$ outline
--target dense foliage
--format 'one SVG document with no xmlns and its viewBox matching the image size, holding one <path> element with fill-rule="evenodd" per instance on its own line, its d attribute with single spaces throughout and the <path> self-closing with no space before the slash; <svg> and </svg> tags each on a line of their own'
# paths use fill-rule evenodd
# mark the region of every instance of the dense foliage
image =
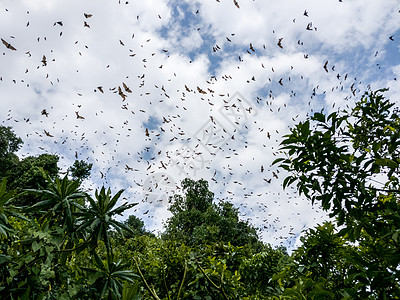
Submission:
<svg viewBox="0 0 400 300">
<path fill-rule="evenodd" d="M 301 238 L 301 245 L 290 255 L 282 248 L 275 248 L 261 242 L 256 228 L 239 218 L 238 209 L 228 202 L 215 203 L 213 193 L 209 190 L 207 181 L 186 179 L 182 183 L 183 194 L 172 197 L 169 209 L 173 215 L 166 222 L 164 231 L 159 237 L 146 230 L 143 221 L 131 214 L 124 222 L 119 222 L 116 217 L 137 204 L 120 201 L 123 189 L 113 195 L 110 189 L 103 186 L 90 195 L 81 188 L 82 181 L 90 176 L 91 164 L 83 161 L 76 161 L 65 176 L 59 177 L 58 156 L 46 154 L 20 159 L 15 153 L 22 146 L 22 140 L 16 136 L 10 127 L 0 127 L 0 299 L 400 299 L 400 259 L 399 172 L 400 118 L 393 104 L 382 96 L 383 91 L 366 93 L 351 111 L 340 111 L 327 115 L 322 112 L 316 113 L 294 127 L 284 138 L 281 149 L 285 156 L 273 162 L 289 172 L 283 185 L 297 184 L 299 193 L 318 203 L 331 214 L 331 220 L 306 231 Z"/>
<path fill-rule="evenodd" d="M 211 245 L 219 242 L 228 243 L 237 246 L 242 246 L 249 245 L 255 249 L 263 244 L 259 242 L 257 230 L 246 221 L 239 220 L 238 211 L 230 202 L 222 202 L 218 204 L 213 203 L 213 193 L 208 190 L 208 183 L 204 180 L 194 181 L 188 178 L 182 181 L 182 188 L 185 196 L 176 195 L 171 199 L 172 203 L 169 209 L 172 213 L 172 217 L 168 219 L 166 229 L 163 237 L 166 239 L 172 239 L 176 241 L 181 242 L 189 246 L 193 246 L 207 244 Z"/>
<path fill-rule="evenodd" d="M 286 151 L 288 157 L 278 159 L 274 162 L 291 173 L 284 181 L 284 187 L 296 182 L 298 191 L 314 202 L 319 202 L 331 215 L 342 229 L 329 240 L 338 242 L 337 247 L 342 243 L 336 237 L 345 238 L 346 252 L 340 257 L 347 268 L 342 287 L 331 287 L 344 296 L 385 299 L 398 299 L 400 295 L 400 214 L 399 187 L 400 141 L 400 117 L 397 107 L 382 95 L 385 90 L 366 93 L 351 111 L 334 112 L 327 116 L 322 113 L 316 113 L 304 122 L 300 122 L 282 142 L 282 149 Z M 329 251 L 330 247 L 318 247 L 319 255 L 323 257 L 334 257 Z M 329 279 L 330 274 L 320 274 L 319 278 L 331 283 Z M 320 235 L 328 230 L 321 228 L 312 235 Z M 314 258 L 313 263 L 318 263 Z"/>
</svg>

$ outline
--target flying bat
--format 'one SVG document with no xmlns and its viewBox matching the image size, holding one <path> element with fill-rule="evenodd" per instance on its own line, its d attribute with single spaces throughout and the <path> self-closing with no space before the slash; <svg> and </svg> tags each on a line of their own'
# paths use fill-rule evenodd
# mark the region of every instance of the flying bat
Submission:
<svg viewBox="0 0 400 300">
<path fill-rule="evenodd" d="M 9 48 L 8 49 L 16 51 L 17 49 L 3 39 L 1 38 L 2 43 L 7 47 L 5 48 Z"/>
<path fill-rule="evenodd" d="M 328 60 L 327 60 L 324 65 L 323 67 L 328 74 L 327 64 L 328 66 Z"/>
<path fill-rule="evenodd" d="M 283 47 L 281 43 L 282 43 L 283 38 L 279 38 L 277 45 L 282 49 L 283 49 Z"/>
</svg>

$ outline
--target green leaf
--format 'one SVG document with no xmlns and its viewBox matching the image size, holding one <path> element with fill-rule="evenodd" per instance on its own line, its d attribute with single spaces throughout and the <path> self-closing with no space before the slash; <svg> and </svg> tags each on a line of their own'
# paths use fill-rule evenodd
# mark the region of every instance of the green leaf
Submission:
<svg viewBox="0 0 400 300">
<path fill-rule="evenodd" d="M 283 184 L 283 189 L 284 189 L 288 186 L 295 180 L 294 177 L 290 176 L 288 176 L 284 179 Z"/>
<path fill-rule="evenodd" d="M 395 242 L 398 242 L 398 239 L 400 230 L 397 230 L 397 231 L 393 233 L 392 238 Z"/>
<path fill-rule="evenodd" d="M 140 296 L 140 291 L 139 289 L 140 285 L 140 281 L 136 281 L 134 284 L 128 283 L 130 282 L 125 282 L 125 283 L 122 290 L 122 299 L 120 300 L 138 300 Z"/>
<path fill-rule="evenodd" d="M 308 120 L 302 124 L 301 128 L 301 132 L 303 136 L 308 136 L 310 132 L 309 124 L 310 126 L 310 124 Z"/>
<path fill-rule="evenodd" d="M 3 255 L 5 254 L 0 254 L 0 265 L 6 263 L 4 262 L 9 262 L 11 260 L 11 256 Z"/>
<path fill-rule="evenodd" d="M 312 119 L 318 121 L 322 123 L 325 123 L 325 115 L 321 113 L 317 112 L 313 115 Z"/>
<path fill-rule="evenodd" d="M 399 167 L 399 164 L 396 162 L 390 159 L 385 158 L 381 159 L 380 160 L 379 158 L 375 160 L 375 163 L 380 166 L 387 166 L 391 168 L 395 168 Z"/>
<path fill-rule="evenodd" d="M 285 160 L 285 158 L 279 158 L 275 159 L 272 163 L 272 165 L 278 164 L 277 163 Z"/>
<path fill-rule="evenodd" d="M 37 241 L 33 241 L 32 246 L 32 250 L 35 252 L 41 248 L 42 244 L 41 242 L 38 243 Z"/>
</svg>

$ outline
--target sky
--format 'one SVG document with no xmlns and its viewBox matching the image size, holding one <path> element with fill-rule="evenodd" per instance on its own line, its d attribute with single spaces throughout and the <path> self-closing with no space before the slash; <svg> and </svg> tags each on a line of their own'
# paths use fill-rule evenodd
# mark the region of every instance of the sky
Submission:
<svg viewBox="0 0 400 300">
<path fill-rule="evenodd" d="M 400 98 L 400 1 L 396 0 L 304 0 L 263 1 L 259 0 L 149 0 L 145 1 L 91 0 L 0 0 L 0 37 L 4 42 L 0 44 L 0 120 L 2 126 L 10 126 L 25 142 L 18 154 L 20 158 L 47 153 L 59 155 L 63 173 L 77 158 L 93 164 L 91 177 L 84 182 L 84 187 L 90 193 L 104 185 L 114 192 L 125 188 L 121 202 L 140 203 L 120 218 L 133 214 L 142 219 L 148 229 L 158 233 L 169 216 L 170 196 L 181 193 L 180 183 L 183 178 L 207 179 L 217 201 L 230 201 L 239 209 L 240 217 L 259 228 L 262 240 L 276 246 L 297 247 L 302 231 L 326 220 L 328 215 L 299 195 L 293 187 L 281 189 L 286 173 L 270 163 L 283 154 L 279 152 L 279 144 L 292 127 L 314 112 L 322 110 L 327 113 L 351 107 L 369 89 L 390 88 L 384 95 L 396 103 Z"/>
</svg>

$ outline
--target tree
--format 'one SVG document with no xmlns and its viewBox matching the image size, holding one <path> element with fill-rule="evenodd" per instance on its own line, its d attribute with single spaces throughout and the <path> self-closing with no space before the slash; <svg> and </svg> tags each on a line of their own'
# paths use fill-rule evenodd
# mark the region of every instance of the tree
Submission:
<svg viewBox="0 0 400 300">
<path fill-rule="evenodd" d="M 4 177 L 0 184 L 0 241 L 4 238 L 8 238 L 10 233 L 14 231 L 14 229 L 10 223 L 8 219 L 10 217 L 14 217 L 22 219 L 27 220 L 27 219 L 17 211 L 20 210 L 11 203 L 15 194 L 15 191 L 6 191 L 6 182 L 8 181 Z"/>
<path fill-rule="evenodd" d="M 80 206 L 80 210 L 77 214 L 77 222 L 81 224 L 77 229 L 77 231 L 89 231 L 89 241 L 92 247 L 93 248 L 97 247 L 99 241 L 102 240 L 105 244 L 108 256 L 113 256 L 110 240 L 110 228 L 114 228 L 119 233 L 123 236 L 123 230 L 132 232 L 129 227 L 115 219 L 115 215 L 121 215 L 125 210 L 129 209 L 138 204 L 139 203 L 130 203 L 132 204 L 125 203 L 120 206 L 115 207 L 119 198 L 124 190 L 119 190 L 113 197 L 111 194 L 111 190 L 107 188 L 107 191 L 103 185 L 99 192 L 96 188 L 95 195 L 95 199 L 88 197 L 89 207 Z"/>
<path fill-rule="evenodd" d="M 201 249 L 194 249 L 186 246 L 179 241 L 171 240 L 164 240 L 157 237 L 137 236 L 130 239 L 123 245 L 118 245 L 116 251 L 123 253 L 126 259 L 133 260 L 133 264 L 141 278 L 145 289 L 144 294 L 144 298 L 148 299 L 152 298 L 156 300 L 163 299 L 235 299 L 243 293 L 244 285 L 240 280 L 240 275 L 238 270 L 228 266 L 227 260 L 237 260 L 243 261 L 244 256 L 249 253 L 241 247 L 237 247 L 230 245 L 220 245 L 219 253 L 215 250 L 213 246 L 206 246 Z"/>
<path fill-rule="evenodd" d="M 38 188 L 42 188 L 46 187 L 48 177 L 55 179 L 58 175 L 59 170 L 58 165 L 59 157 L 56 155 L 42 154 L 36 157 L 32 156 L 26 157 L 17 164 L 14 168 L 9 170 L 6 173 L 10 181 L 10 188 L 17 189 Z"/>
<path fill-rule="evenodd" d="M 11 190 L 15 190 L 20 193 L 25 189 L 46 189 L 50 179 L 53 180 L 58 176 L 59 170 L 58 165 L 59 157 L 56 155 L 46 154 L 42 154 L 36 157 L 30 156 L 25 158 L 17 163 L 11 168 L 8 169 L 4 174 L 8 179 L 8 188 Z M 41 200 L 39 196 L 28 196 L 25 194 L 19 194 L 15 196 L 14 204 L 20 206 L 31 206 Z"/>
<path fill-rule="evenodd" d="M 7 187 L 8 190 L 15 190 L 20 193 L 23 189 L 37 189 L 46 187 L 48 177 L 55 179 L 58 175 L 59 169 L 57 165 L 59 159 L 58 155 L 44 154 L 37 156 L 30 156 L 20 160 L 15 152 L 19 150 L 23 143 L 22 139 L 15 134 L 10 127 L 0 126 L 0 179 L 6 177 L 8 182 Z M 37 197 L 26 197 L 25 195 L 17 194 L 14 198 L 14 204 L 18 206 L 28 205 L 32 205 L 41 199 Z"/>
<path fill-rule="evenodd" d="M 125 235 L 128 238 L 136 236 L 148 235 L 150 236 L 154 235 L 152 233 L 146 230 L 144 223 L 141 219 L 133 215 L 130 215 L 124 222 L 125 225 L 130 228 L 131 232 L 126 232 Z"/>
<path fill-rule="evenodd" d="M 241 281 L 244 283 L 246 296 L 259 296 L 259 299 L 265 299 L 262 297 L 273 296 L 280 293 L 279 287 L 276 281 L 272 280 L 274 276 L 280 273 L 284 267 L 288 265 L 289 260 L 289 256 L 287 253 L 285 248 L 274 248 L 267 244 L 259 252 L 255 253 L 250 256 L 244 257 L 241 263 L 240 268 Z"/>
<path fill-rule="evenodd" d="M 29 190 L 29 193 L 39 194 L 42 200 L 29 209 L 36 212 L 38 217 L 28 214 L 29 218 L 16 214 L 11 206 L 12 192 L 5 192 L 4 181 L 0 186 L 0 229 L 8 233 L 6 243 L 1 243 L 0 264 L 0 298 L 8 299 L 121 299 L 129 294 L 133 298 L 134 294 L 138 295 L 137 275 L 131 270 L 125 269 L 128 263 L 116 258 L 111 251 L 109 237 L 111 233 L 110 228 L 113 227 L 122 234 L 122 229 L 130 231 L 127 227 L 114 219 L 115 215 L 134 205 L 124 205 L 117 207 L 116 203 L 122 191 L 111 197 L 110 189 L 106 192 L 103 186 L 99 193 L 96 189 L 96 200 L 91 199 L 88 195 L 79 191 L 79 181 L 71 181 L 65 176 L 61 181 L 57 177 L 54 182 L 50 182 L 47 190 Z M 89 198 L 88 206 L 80 204 L 81 199 Z M 21 220 L 14 218 L 18 216 Z"/>
<path fill-rule="evenodd" d="M 75 181 L 76 180 L 83 181 L 84 180 L 90 176 L 92 167 L 93 165 L 92 163 L 88 163 L 82 160 L 75 160 L 74 164 L 67 170 L 72 173 L 71 174 L 71 175 Z"/>
<path fill-rule="evenodd" d="M 348 275 L 352 265 L 352 259 L 357 253 L 356 247 L 350 245 L 348 240 L 338 235 L 335 229 L 335 225 L 330 222 L 325 222 L 324 224 L 316 226 L 316 228 L 307 230 L 300 239 L 302 243 L 293 253 L 290 260 L 284 267 L 280 273 L 273 276 L 273 281 L 278 282 L 283 295 L 299 299 L 303 298 L 308 299 L 341 299 L 350 296 L 355 298 L 361 295 L 354 293 L 357 289 L 357 280 Z"/>
<path fill-rule="evenodd" d="M 204 180 L 194 181 L 187 178 L 182 181 L 182 189 L 186 196 L 176 195 L 169 200 L 173 202 L 169 209 L 173 215 L 167 222 L 165 235 L 175 239 L 184 241 L 186 244 L 191 245 L 195 242 L 194 239 L 193 232 L 195 228 L 201 226 L 204 222 L 204 216 L 208 209 L 211 207 L 213 198 L 213 193 L 208 190 L 208 183 Z"/>
<path fill-rule="evenodd" d="M 99 256 L 95 255 L 95 268 L 81 267 L 87 272 L 93 282 L 90 287 L 91 293 L 84 295 L 89 296 L 96 298 L 100 296 L 101 299 L 122 299 L 122 297 L 124 286 L 124 282 L 134 284 L 136 279 L 140 277 L 131 270 L 126 270 L 127 262 L 123 262 L 122 260 L 113 261 L 112 257 L 108 257 L 105 261 L 101 260 Z"/>
<path fill-rule="evenodd" d="M 350 270 L 352 278 L 363 281 L 364 287 L 355 284 L 364 297 L 393 298 L 400 297 L 400 241 L 399 237 L 400 229 L 399 175 L 400 153 L 400 119 L 397 108 L 381 94 L 386 90 L 380 90 L 364 94 L 351 111 L 334 112 L 326 116 L 323 112 L 317 113 L 295 126 L 282 142 L 282 150 L 286 152 L 287 157 L 275 159 L 274 164 L 279 163 L 281 167 L 289 172 L 283 183 L 284 187 L 296 182 L 298 191 L 313 202 L 320 202 L 323 209 L 330 212 L 330 216 L 336 218 L 338 226 L 344 226 L 339 234 L 353 242 L 359 242 L 363 247 L 353 258 L 354 268 Z"/>
<path fill-rule="evenodd" d="M 0 128 L 0 157 L 4 157 L 6 155 L 10 153 L 13 153 L 19 150 L 19 149 L 23 143 L 22 139 L 16 136 L 11 127 L 6 127 L 1 125 Z"/>
<path fill-rule="evenodd" d="M 8 170 L 12 168 L 17 164 L 19 160 L 15 153 L 19 150 L 23 143 L 22 139 L 17 136 L 12 130 L 11 127 L 0 126 L 0 180 L 4 175 L 4 173 Z"/>
<path fill-rule="evenodd" d="M 258 239 L 257 230 L 247 222 L 239 220 L 238 211 L 231 203 L 223 202 L 217 205 L 213 203 L 213 193 L 209 191 L 207 181 L 203 180 L 194 181 L 187 178 L 182 181 L 182 188 L 185 196 L 177 195 L 170 199 L 173 202 L 169 209 L 173 215 L 167 220 L 166 229 L 164 235 L 165 239 L 173 239 L 184 243 L 189 246 L 195 246 L 207 244 L 211 245 L 219 242 L 228 243 L 237 246 L 251 245 L 255 247 L 262 244 Z"/>
<path fill-rule="evenodd" d="M 41 196 L 41 201 L 28 208 L 28 211 L 40 211 L 45 214 L 40 219 L 46 218 L 49 214 L 53 217 L 55 221 L 62 225 L 66 229 L 68 233 L 72 234 L 74 230 L 74 219 L 73 214 L 80 205 L 84 203 L 84 199 L 89 196 L 78 189 L 80 184 L 78 180 L 70 181 L 65 174 L 64 179 L 60 180 L 57 178 L 53 181 L 48 177 L 48 189 L 26 189 L 26 193 L 32 193 Z"/>
<path fill-rule="evenodd" d="M 132 270 L 126 270 L 129 260 L 123 261 L 113 254 L 110 239 L 114 234 L 113 229 L 122 235 L 123 231 L 133 233 L 129 227 L 115 220 L 115 216 L 136 205 L 136 203 L 117 206 L 117 202 L 123 190 L 112 196 L 110 190 L 103 187 L 95 192 L 95 199 L 80 190 L 80 182 L 90 175 L 91 164 L 77 160 L 69 170 L 75 180 L 70 180 L 67 175 L 59 179 L 58 156 L 45 154 L 36 157 L 30 156 L 20 161 L 14 152 L 18 150 L 22 141 L 12 132 L 11 128 L 0 127 L 0 274 L 0 299 L 139 299 L 140 293 L 138 277 Z M 15 205 L 25 205 L 22 208 Z M 141 230 L 145 231 L 142 223 Z"/>
</svg>

